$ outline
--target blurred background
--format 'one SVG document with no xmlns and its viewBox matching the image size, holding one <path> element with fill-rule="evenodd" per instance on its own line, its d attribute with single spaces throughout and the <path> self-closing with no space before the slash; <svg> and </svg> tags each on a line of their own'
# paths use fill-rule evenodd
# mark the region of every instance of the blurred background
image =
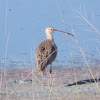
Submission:
<svg viewBox="0 0 100 100">
<path fill-rule="evenodd" d="M 33 61 L 34 62 L 36 66 L 35 56 L 35 52 L 37 47 L 42 41 L 46 40 L 45 32 L 45 28 L 49 26 L 51 26 L 58 30 L 65 31 L 69 32 L 73 34 L 72 30 L 74 30 L 81 48 L 86 59 L 91 66 L 100 66 L 100 20 L 100 1 L 98 0 L 46 0 L 0 0 L 0 52 L 0 66 L 1 70 L 4 66 L 4 63 L 6 63 L 6 68 L 16 68 L 31 67 Z M 53 36 L 54 36 L 54 40 L 58 48 L 58 54 L 56 59 L 54 63 L 53 64 L 54 67 L 72 67 L 72 59 L 74 62 L 74 66 L 77 67 L 82 67 L 86 66 L 81 54 L 78 46 L 76 42 L 75 38 L 59 33 L 54 33 Z"/>
</svg>

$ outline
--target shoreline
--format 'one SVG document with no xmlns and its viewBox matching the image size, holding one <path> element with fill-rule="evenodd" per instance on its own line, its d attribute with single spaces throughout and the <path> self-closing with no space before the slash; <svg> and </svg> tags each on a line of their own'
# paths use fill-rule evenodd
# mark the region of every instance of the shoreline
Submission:
<svg viewBox="0 0 100 100">
<path fill-rule="evenodd" d="M 91 70 L 95 79 L 95 80 L 93 78 L 90 73 L 88 68 L 86 67 L 79 68 L 75 68 L 77 82 L 77 86 L 76 83 L 75 76 L 73 70 L 73 68 L 53 68 L 53 74 L 52 72 L 53 82 L 53 86 L 50 87 L 48 84 L 49 84 L 49 66 L 47 69 L 44 76 L 45 76 L 45 80 L 46 86 L 42 86 L 41 81 L 42 83 L 42 80 L 41 75 L 37 74 L 37 70 L 36 69 L 32 75 L 31 73 L 32 69 L 30 68 L 20 69 L 16 69 L 7 71 L 6 80 L 2 73 L 0 72 L 0 76 L 2 74 L 2 84 L 1 81 L 1 77 L 0 80 L 1 87 L 0 92 L 0 100 L 6 100 L 8 94 L 9 96 L 9 100 L 14 100 L 14 98 L 17 98 L 23 100 L 31 100 L 33 97 L 33 100 L 41 100 L 41 96 L 42 98 L 42 100 L 49 100 L 49 98 L 52 100 L 60 100 L 56 98 L 58 94 L 58 98 L 61 100 L 78 100 L 78 98 L 81 100 L 99 100 L 100 98 L 100 91 L 97 89 L 100 88 L 100 67 L 96 66 L 97 67 L 91 67 Z M 96 84 L 97 83 L 98 85 L 98 87 L 97 88 Z M 97 82 L 95 83 L 95 81 Z M 6 89 L 7 87 L 7 91 Z M 13 90 L 13 94 L 12 92 Z"/>
</svg>

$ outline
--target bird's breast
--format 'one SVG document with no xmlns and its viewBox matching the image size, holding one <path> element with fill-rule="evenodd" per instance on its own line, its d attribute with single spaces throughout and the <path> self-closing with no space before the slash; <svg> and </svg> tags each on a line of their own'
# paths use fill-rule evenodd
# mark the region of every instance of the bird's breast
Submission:
<svg viewBox="0 0 100 100">
<path fill-rule="evenodd" d="M 38 47 L 37 50 L 36 55 L 37 61 L 46 63 L 48 65 L 52 63 L 55 59 L 57 55 L 57 47 L 54 42 L 55 41 L 52 41 L 48 39 L 48 40 L 43 41 Z"/>
</svg>

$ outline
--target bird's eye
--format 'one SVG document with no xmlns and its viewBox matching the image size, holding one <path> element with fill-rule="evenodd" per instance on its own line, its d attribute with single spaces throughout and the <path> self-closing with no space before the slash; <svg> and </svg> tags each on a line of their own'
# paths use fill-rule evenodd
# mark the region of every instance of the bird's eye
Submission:
<svg viewBox="0 0 100 100">
<path fill-rule="evenodd" d="M 52 28 L 51 30 L 53 30 Z"/>
</svg>

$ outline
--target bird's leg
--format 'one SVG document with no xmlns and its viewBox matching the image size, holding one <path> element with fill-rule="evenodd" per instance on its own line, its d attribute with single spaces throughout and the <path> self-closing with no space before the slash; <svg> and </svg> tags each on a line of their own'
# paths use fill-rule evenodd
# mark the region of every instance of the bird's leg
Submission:
<svg viewBox="0 0 100 100">
<path fill-rule="evenodd" d="M 44 87 L 44 72 L 42 72 L 42 84 Z"/>
<path fill-rule="evenodd" d="M 52 63 L 50 66 L 50 87 L 52 84 Z"/>
</svg>

